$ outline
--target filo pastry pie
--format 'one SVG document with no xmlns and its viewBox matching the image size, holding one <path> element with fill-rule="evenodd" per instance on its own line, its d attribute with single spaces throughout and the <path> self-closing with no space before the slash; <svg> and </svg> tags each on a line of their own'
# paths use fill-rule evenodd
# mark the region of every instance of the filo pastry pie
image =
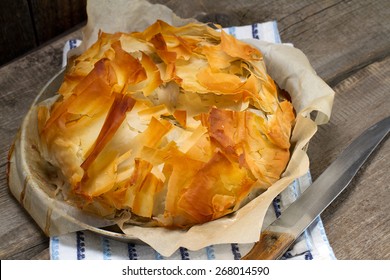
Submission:
<svg viewBox="0 0 390 280">
<path fill-rule="evenodd" d="M 214 220 L 237 210 L 255 194 L 261 193 L 279 179 L 289 160 L 290 136 L 295 117 L 292 104 L 267 73 L 262 55 L 259 50 L 234 38 L 221 30 L 217 31 L 203 24 L 190 24 L 180 27 L 173 27 L 162 21 L 158 21 L 142 32 L 109 34 L 101 32 L 96 43 L 73 61 L 66 73 L 63 83 L 54 99 L 43 102 L 38 109 L 38 122 L 42 157 L 57 170 L 58 177 L 64 182 L 59 187 L 65 200 L 85 210 L 104 217 L 121 219 L 127 222 L 148 226 L 185 227 Z"/>
</svg>

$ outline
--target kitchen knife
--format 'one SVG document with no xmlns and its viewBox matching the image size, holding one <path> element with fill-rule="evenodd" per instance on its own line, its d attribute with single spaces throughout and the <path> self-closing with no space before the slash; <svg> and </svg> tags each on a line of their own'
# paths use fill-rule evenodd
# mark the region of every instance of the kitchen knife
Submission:
<svg viewBox="0 0 390 280">
<path fill-rule="evenodd" d="M 273 223 L 263 230 L 258 241 L 251 250 L 243 259 L 277 259 L 281 257 L 301 234 L 322 212 L 348 185 L 359 169 L 378 145 L 386 136 L 390 129 L 390 116 L 374 125 L 365 131 L 348 146 L 339 156 L 318 178 L 310 187 L 303 192 L 301 196 L 286 209 Z"/>
</svg>

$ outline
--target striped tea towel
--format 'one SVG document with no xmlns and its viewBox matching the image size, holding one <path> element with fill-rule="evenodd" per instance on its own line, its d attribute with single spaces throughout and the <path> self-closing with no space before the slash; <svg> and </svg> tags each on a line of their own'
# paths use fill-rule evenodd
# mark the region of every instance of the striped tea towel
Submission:
<svg viewBox="0 0 390 280">
<path fill-rule="evenodd" d="M 192 251 L 182 248 L 178 249 L 171 257 L 165 258 L 149 246 L 112 240 L 89 231 L 80 231 L 50 238 L 50 253 L 51 259 L 58 260 L 123 260 L 127 259 L 134 260 L 142 259 L 146 260 L 157 259 L 186 260 L 194 259 L 198 260 L 207 259 L 226 259 L 230 260 L 239 259 L 247 253 L 252 248 L 254 244 L 228 244 L 212 245 L 198 251 Z M 334 253 L 329 243 L 320 217 L 318 217 L 311 225 L 296 241 L 290 249 L 283 257 L 283 259 L 297 259 L 301 260 L 324 259 L 335 259 Z M 296 180 L 275 198 L 266 215 L 264 223 L 269 224 L 279 216 L 311 183 L 310 171 L 307 174 Z M 239 39 L 253 38 L 276 43 L 281 43 L 276 21 L 269 21 L 271 22 L 259 23 L 245 26 L 224 28 L 226 32 L 233 35 Z M 66 54 L 70 49 L 78 46 L 82 42 L 78 40 L 69 40 L 64 48 L 64 67 L 66 64 Z"/>
</svg>

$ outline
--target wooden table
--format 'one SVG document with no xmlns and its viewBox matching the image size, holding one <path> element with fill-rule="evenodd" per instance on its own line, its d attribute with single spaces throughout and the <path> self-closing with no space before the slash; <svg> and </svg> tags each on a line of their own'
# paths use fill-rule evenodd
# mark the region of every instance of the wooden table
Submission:
<svg viewBox="0 0 390 280">
<path fill-rule="evenodd" d="M 366 128 L 390 114 L 390 1 L 365 0 L 345 1 L 332 0 L 322 1 L 292 1 L 286 0 L 276 1 L 238 0 L 220 1 L 187 1 L 185 5 L 180 0 L 154 1 L 164 3 L 175 11 L 179 16 L 196 18 L 202 21 L 215 21 L 225 26 L 234 25 L 243 25 L 277 19 L 280 33 L 283 41 L 292 43 L 306 54 L 317 72 L 336 92 L 333 114 L 329 123 L 321 127 L 308 148 L 313 179 L 317 178 L 347 145 Z M 13 62 L 0 68 L 0 130 L 0 241 L 0 259 L 49 259 L 49 240 L 8 191 L 6 176 L 7 153 L 24 116 L 37 93 L 52 76 L 61 69 L 62 48 L 66 40 L 82 36 L 79 29 L 59 38 Z M 325 211 L 322 217 L 329 240 L 338 259 L 390 259 L 390 164 L 390 141 L 386 140 L 377 150 L 359 172 L 350 185 Z"/>
</svg>

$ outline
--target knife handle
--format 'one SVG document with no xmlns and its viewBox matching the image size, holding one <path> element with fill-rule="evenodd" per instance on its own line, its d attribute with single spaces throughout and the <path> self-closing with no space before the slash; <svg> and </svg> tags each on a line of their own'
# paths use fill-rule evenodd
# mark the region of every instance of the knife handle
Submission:
<svg viewBox="0 0 390 280">
<path fill-rule="evenodd" d="M 246 260 L 275 260 L 281 257 L 288 249 L 295 239 L 293 235 L 286 233 L 280 233 L 266 230 L 261 233 L 259 241 L 255 243 L 254 247 L 241 259 Z"/>
</svg>

